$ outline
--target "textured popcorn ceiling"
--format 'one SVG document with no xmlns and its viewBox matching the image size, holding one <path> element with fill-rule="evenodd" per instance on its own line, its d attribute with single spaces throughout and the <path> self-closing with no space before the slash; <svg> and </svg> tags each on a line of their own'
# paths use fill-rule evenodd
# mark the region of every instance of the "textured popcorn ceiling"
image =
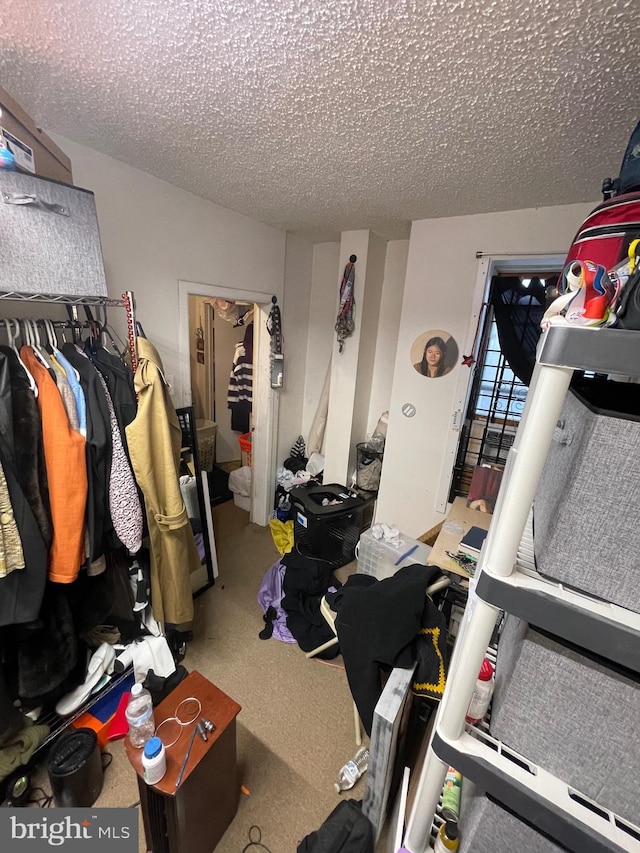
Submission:
<svg viewBox="0 0 640 853">
<path fill-rule="evenodd" d="M 630 131 L 640 117 L 640 25 L 636 0 L 255 0 L 4 0 L 0 9 L 0 80 L 42 127 L 64 135 L 249 216 L 319 240 L 346 229 L 371 228 L 389 237 L 407 236 L 410 220 L 598 199 L 602 177 L 616 175 Z"/>
</svg>

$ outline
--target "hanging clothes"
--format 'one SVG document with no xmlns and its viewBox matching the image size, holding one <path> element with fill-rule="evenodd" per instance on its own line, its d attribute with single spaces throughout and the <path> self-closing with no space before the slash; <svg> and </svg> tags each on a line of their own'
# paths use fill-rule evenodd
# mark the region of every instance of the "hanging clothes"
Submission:
<svg viewBox="0 0 640 853">
<path fill-rule="evenodd" d="M 49 558 L 49 579 L 63 583 L 70 583 L 77 578 L 84 556 L 84 522 L 88 488 L 85 452 L 85 442 L 82 436 L 71 428 L 58 390 L 47 369 L 40 363 L 31 347 L 23 346 L 19 353 L 26 367 L 34 378 L 38 388 L 38 404 L 41 414 L 45 459 L 53 525 L 53 536 Z"/>
<path fill-rule="evenodd" d="M 82 436 L 86 438 L 87 431 L 86 414 L 86 399 L 79 380 L 79 376 L 75 370 L 59 350 L 56 354 L 56 360 L 65 373 L 69 385 L 73 393 L 78 421 L 78 430 Z"/>
<path fill-rule="evenodd" d="M 126 428 L 135 418 L 137 410 L 137 403 L 134 385 L 134 377 L 131 368 L 117 356 L 111 353 L 98 342 L 85 342 L 85 351 L 104 378 L 113 404 L 125 451 L 127 451 Z"/>
<path fill-rule="evenodd" d="M 49 355 L 49 361 L 54 374 L 54 378 L 62 399 L 71 427 L 79 433 L 80 427 L 75 398 L 65 371 L 53 355 Z"/>
<path fill-rule="evenodd" d="M 98 373 L 84 353 L 80 352 L 74 344 L 67 342 L 62 347 L 63 354 L 79 375 L 79 380 L 86 399 L 87 425 L 86 452 L 86 466 L 88 481 L 87 509 L 86 514 L 89 544 L 88 563 L 97 563 L 94 572 L 102 570 L 106 567 L 104 555 L 109 546 L 112 527 L 111 519 L 108 510 L 108 489 L 112 452 L 112 444 L 110 416 Z"/>
<path fill-rule="evenodd" d="M 20 362 L 16 351 L 10 347 L 0 345 L 0 441 L 3 447 L 4 465 L 10 464 L 22 492 L 32 511 L 46 547 L 50 546 L 53 534 L 40 412 L 26 373 Z"/>
<path fill-rule="evenodd" d="M 112 455 L 109 482 L 109 511 L 115 534 L 120 542 L 132 553 L 136 553 L 142 546 L 143 518 L 137 487 L 123 444 L 113 404 L 105 381 L 101 374 L 97 375 L 102 386 L 110 416 L 112 443 Z"/>
<path fill-rule="evenodd" d="M 139 396 L 137 417 L 126 429 L 131 461 L 136 478 L 144 496 L 149 533 L 151 557 L 151 595 L 153 614 L 158 622 L 172 625 L 181 631 L 189 630 L 193 619 L 193 604 L 190 574 L 201 567 L 179 484 L 179 466 L 182 435 L 177 415 L 169 394 L 161 359 L 154 346 L 146 338 L 138 337 L 137 342 L 138 365 L 135 376 L 135 388 Z"/>
<path fill-rule="evenodd" d="M 253 369 L 253 322 L 247 326 L 243 341 L 236 344 L 227 397 L 228 407 L 231 411 L 231 426 L 232 430 L 245 433 L 250 431 L 250 417 L 252 409 Z"/>
<path fill-rule="evenodd" d="M 4 578 L 12 572 L 18 570 L 25 569 L 25 559 L 21 540 L 15 520 L 6 478 L 1 463 L 0 465 L 0 578 Z"/>
<path fill-rule="evenodd" d="M 5 456 L 0 445 L 0 457 L 5 475 L 15 522 L 21 539 L 25 561 L 25 569 L 11 573 L 0 580 L 0 627 L 31 622 L 39 618 L 47 576 L 48 550 L 41 533 L 39 526 L 17 478 L 14 467 L 10 459 Z"/>
</svg>

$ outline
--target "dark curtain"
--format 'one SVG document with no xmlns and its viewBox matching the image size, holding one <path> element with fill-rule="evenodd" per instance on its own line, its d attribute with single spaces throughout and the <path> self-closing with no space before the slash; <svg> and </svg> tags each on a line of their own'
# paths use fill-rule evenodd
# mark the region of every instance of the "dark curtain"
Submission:
<svg viewBox="0 0 640 853">
<path fill-rule="evenodd" d="M 540 324 L 545 310 L 545 288 L 540 278 L 532 278 L 528 288 L 523 285 L 520 277 L 497 276 L 493 279 L 490 301 L 493 308 L 501 350 L 509 366 L 517 378 L 526 385 L 530 384 L 534 365 L 537 345 L 541 332 Z"/>
</svg>

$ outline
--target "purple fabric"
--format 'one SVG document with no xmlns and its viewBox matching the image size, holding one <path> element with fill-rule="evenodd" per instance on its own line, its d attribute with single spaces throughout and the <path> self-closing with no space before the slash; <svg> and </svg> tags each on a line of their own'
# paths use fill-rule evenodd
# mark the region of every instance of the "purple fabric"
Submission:
<svg viewBox="0 0 640 853">
<path fill-rule="evenodd" d="M 280 605 L 283 595 L 282 584 L 286 568 L 281 561 L 278 561 L 265 573 L 258 592 L 258 602 L 265 613 L 270 605 L 276 609 L 277 615 L 273 623 L 273 637 L 283 642 L 293 644 L 297 642 L 286 625 L 286 614 Z"/>
<path fill-rule="evenodd" d="M 203 533 L 195 533 L 194 538 L 196 547 L 201 563 L 205 563 L 206 556 Z"/>
</svg>

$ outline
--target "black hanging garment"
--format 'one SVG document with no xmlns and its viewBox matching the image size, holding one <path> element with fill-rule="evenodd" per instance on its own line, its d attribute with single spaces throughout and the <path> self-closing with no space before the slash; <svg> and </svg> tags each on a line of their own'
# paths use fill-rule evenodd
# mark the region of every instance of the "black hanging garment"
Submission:
<svg viewBox="0 0 640 853">
<path fill-rule="evenodd" d="M 87 509 L 86 516 L 88 525 L 90 553 L 88 561 L 93 562 L 103 558 L 109 548 L 112 525 L 108 508 L 109 478 L 111 468 L 112 440 L 109 411 L 103 390 L 95 368 L 88 358 L 79 352 L 73 344 L 68 342 L 63 345 L 62 352 L 72 366 L 77 370 L 86 401 L 87 432 L 86 444 L 88 486 Z"/>
<path fill-rule="evenodd" d="M 228 392 L 228 407 L 231 411 L 231 430 L 247 433 L 250 429 L 250 416 L 252 409 L 253 361 L 253 322 L 247 326 L 243 342 L 236 345 Z"/>
</svg>

